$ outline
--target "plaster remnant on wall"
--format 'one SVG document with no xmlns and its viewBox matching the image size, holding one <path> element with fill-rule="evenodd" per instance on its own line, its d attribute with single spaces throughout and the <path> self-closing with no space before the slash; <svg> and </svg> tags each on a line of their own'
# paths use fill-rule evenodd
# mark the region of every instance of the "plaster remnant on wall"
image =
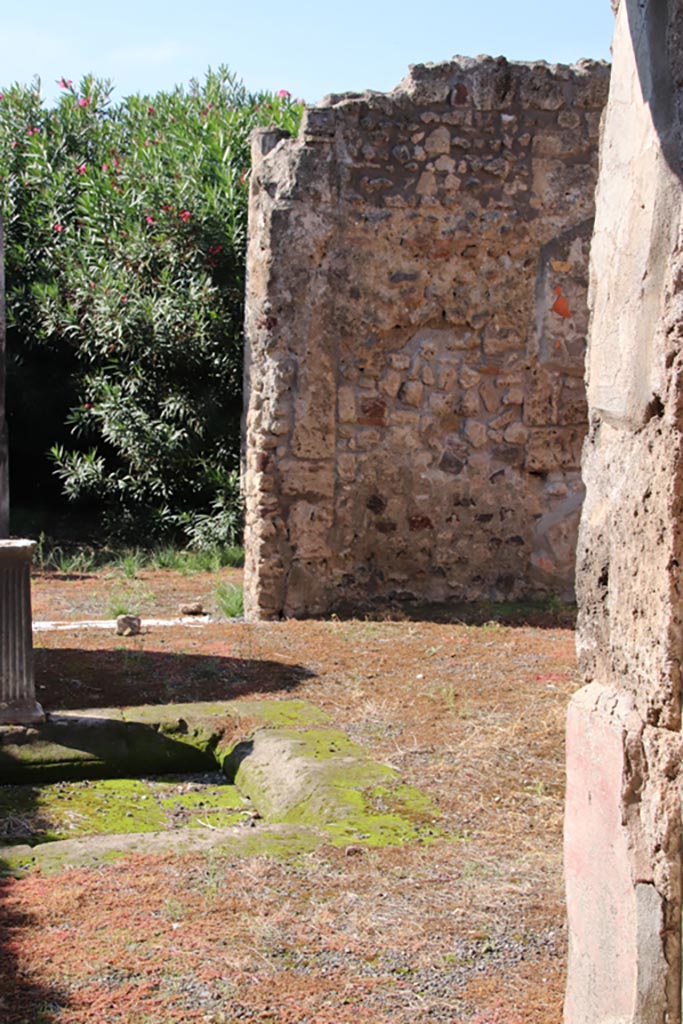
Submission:
<svg viewBox="0 0 683 1024">
<path fill-rule="evenodd" d="M 574 545 L 582 494 L 579 465 L 586 424 L 583 364 L 587 317 L 587 269 L 597 163 L 597 133 L 610 75 L 606 64 L 584 61 L 574 66 L 508 63 L 504 58 L 458 59 L 440 65 L 416 65 L 394 92 L 334 95 L 307 111 L 297 140 L 263 130 L 254 135 L 248 267 L 244 494 L 246 503 L 246 611 L 253 618 L 314 615 L 403 601 L 442 602 L 573 594 Z"/>
</svg>

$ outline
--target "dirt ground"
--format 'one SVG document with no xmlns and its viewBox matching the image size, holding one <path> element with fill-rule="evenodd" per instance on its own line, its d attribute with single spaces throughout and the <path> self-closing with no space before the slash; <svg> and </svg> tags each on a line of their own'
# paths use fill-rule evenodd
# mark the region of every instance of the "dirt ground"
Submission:
<svg viewBox="0 0 683 1024">
<path fill-rule="evenodd" d="M 325 710 L 339 728 L 434 799 L 447 837 L 431 843 L 373 849 L 324 847 L 285 861 L 262 856 L 241 860 L 220 854 L 131 858 L 101 867 L 0 881 L 0 1019 L 6 1024 L 148 1024 L 262 1022 L 281 1024 L 560 1024 L 566 947 L 561 871 L 564 713 L 577 682 L 573 631 L 541 620 L 534 626 L 468 625 L 455 621 L 342 621 L 248 624 L 221 620 L 202 627 L 153 627 L 136 638 L 77 628 L 35 634 L 37 695 L 47 710 L 254 697 L 303 697 Z M 148 569 L 132 580 L 104 571 L 79 579 L 39 573 L 33 583 L 34 619 L 109 618 L 112 604 L 125 591 L 144 617 L 175 615 L 179 602 L 200 599 L 211 609 L 218 578 L 239 583 L 239 571 L 190 575 Z"/>
</svg>

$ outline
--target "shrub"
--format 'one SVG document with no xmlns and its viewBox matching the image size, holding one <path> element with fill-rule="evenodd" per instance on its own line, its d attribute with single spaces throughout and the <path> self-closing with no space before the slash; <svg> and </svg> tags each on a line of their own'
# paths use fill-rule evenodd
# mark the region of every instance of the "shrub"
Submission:
<svg viewBox="0 0 683 1024">
<path fill-rule="evenodd" d="M 240 617 L 244 614 L 243 591 L 242 586 L 220 582 L 216 588 L 216 602 L 221 613 L 227 618 L 235 618 Z"/>
<path fill-rule="evenodd" d="M 242 329 L 250 130 L 257 125 L 273 123 L 296 132 L 302 108 L 285 93 L 252 95 L 224 68 L 208 72 L 204 83 L 151 96 L 133 96 L 113 105 L 111 83 L 88 77 L 77 88 L 62 79 L 64 94 L 54 109 L 44 109 L 38 85 L 7 88 L 0 103 L 0 194 L 7 239 L 7 293 L 11 388 L 8 401 L 36 364 L 44 369 L 24 417 L 39 421 L 33 435 L 50 441 L 55 470 L 69 499 L 95 502 L 108 535 L 149 540 L 180 534 L 196 546 L 236 542 L 240 529 L 237 480 L 241 402 Z M 47 366 L 51 401 L 40 401 Z"/>
</svg>

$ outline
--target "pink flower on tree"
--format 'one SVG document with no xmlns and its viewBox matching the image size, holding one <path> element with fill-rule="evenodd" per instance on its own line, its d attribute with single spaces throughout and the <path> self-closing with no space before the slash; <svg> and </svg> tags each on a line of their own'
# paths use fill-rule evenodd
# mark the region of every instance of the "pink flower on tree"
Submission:
<svg viewBox="0 0 683 1024">
<path fill-rule="evenodd" d="M 63 230 L 63 226 L 59 223 L 55 223 L 53 226 L 53 231 L 56 233 L 61 233 Z"/>
<path fill-rule="evenodd" d="M 187 223 L 191 217 L 191 213 L 187 210 L 183 210 L 185 211 L 180 212 L 179 216 L 184 221 L 182 222 Z"/>
<path fill-rule="evenodd" d="M 280 89 L 277 94 L 280 99 L 291 99 L 291 92 L 285 89 Z"/>
<path fill-rule="evenodd" d="M 78 174 L 82 176 L 86 174 L 87 169 L 87 165 L 84 163 L 82 164 L 77 166 L 77 170 Z"/>
<path fill-rule="evenodd" d="M 88 97 L 83 97 L 78 101 L 78 105 L 82 108 L 87 108 L 90 104 L 92 100 Z"/>
<path fill-rule="evenodd" d="M 146 222 L 149 226 L 150 225 L 154 224 L 154 219 L 151 215 L 147 215 L 146 218 Z"/>
<path fill-rule="evenodd" d="M 60 87 L 65 90 L 69 88 L 72 84 L 72 80 L 66 80 L 63 76 L 58 83 Z"/>
<path fill-rule="evenodd" d="M 152 106 L 148 106 L 147 111 L 150 116 L 154 115 L 155 113 L 155 108 Z"/>
</svg>

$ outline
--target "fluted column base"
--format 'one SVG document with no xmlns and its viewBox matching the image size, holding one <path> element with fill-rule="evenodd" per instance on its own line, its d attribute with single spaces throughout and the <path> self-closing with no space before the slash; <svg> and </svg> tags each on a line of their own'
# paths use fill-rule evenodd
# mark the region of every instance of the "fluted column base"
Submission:
<svg viewBox="0 0 683 1024">
<path fill-rule="evenodd" d="M 31 602 L 30 593 L 30 567 L 35 544 L 27 540 L 0 540 L 0 724 L 27 724 L 44 720 L 44 713 L 36 699 L 33 666 Z"/>
</svg>

